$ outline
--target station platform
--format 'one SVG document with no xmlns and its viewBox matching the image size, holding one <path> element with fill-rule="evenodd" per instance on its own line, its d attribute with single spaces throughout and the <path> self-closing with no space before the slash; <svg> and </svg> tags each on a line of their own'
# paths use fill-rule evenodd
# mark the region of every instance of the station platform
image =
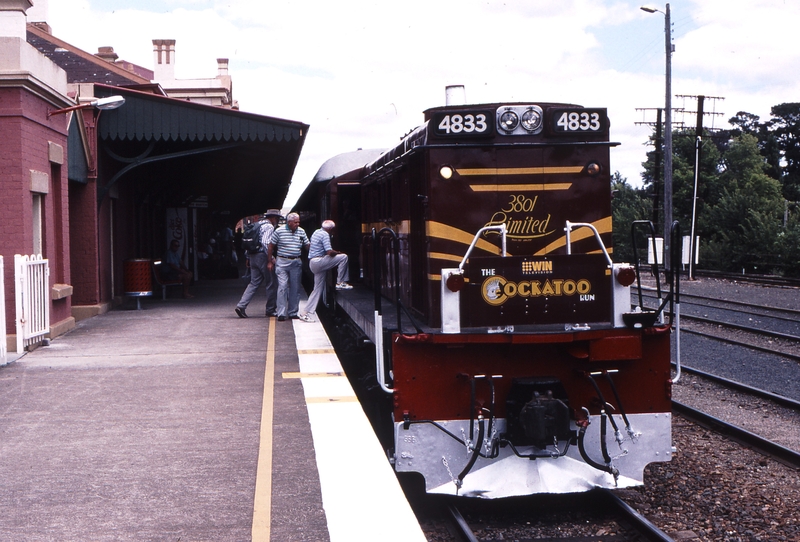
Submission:
<svg viewBox="0 0 800 542">
<path fill-rule="evenodd" d="M 206 281 L 192 287 L 193 299 L 151 297 L 129 301 L 111 312 L 80 322 L 74 330 L 0 368 L 0 540 L 349 541 L 373 540 L 422 541 L 424 536 L 320 324 L 264 317 L 263 291 L 256 296 L 246 311 L 251 318 L 239 319 L 233 310 L 246 285 L 242 280 Z"/>
</svg>

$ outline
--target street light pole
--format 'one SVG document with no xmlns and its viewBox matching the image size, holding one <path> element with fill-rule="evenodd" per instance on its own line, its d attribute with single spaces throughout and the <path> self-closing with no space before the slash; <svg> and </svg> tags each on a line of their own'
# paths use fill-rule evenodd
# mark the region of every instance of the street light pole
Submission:
<svg viewBox="0 0 800 542">
<path fill-rule="evenodd" d="M 665 18 L 665 41 L 666 63 L 665 77 L 666 81 L 665 100 L 664 169 L 663 177 L 664 181 L 664 226 L 663 233 L 664 263 L 665 269 L 670 269 L 670 237 L 673 211 L 672 184 L 673 157 L 672 148 L 671 68 L 671 58 L 673 50 L 671 40 L 671 27 L 670 6 L 667 2 L 664 14 Z M 639 8 L 649 13 L 662 12 L 657 9 L 646 7 Z"/>
<path fill-rule="evenodd" d="M 116 109 L 125 103 L 125 98 L 117 95 L 103 98 L 97 98 L 93 100 L 65 108 L 51 111 L 47 113 L 48 118 L 57 114 L 62 114 L 73 111 L 84 109 L 94 108 L 98 110 L 103 110 Z"/>
</svg>

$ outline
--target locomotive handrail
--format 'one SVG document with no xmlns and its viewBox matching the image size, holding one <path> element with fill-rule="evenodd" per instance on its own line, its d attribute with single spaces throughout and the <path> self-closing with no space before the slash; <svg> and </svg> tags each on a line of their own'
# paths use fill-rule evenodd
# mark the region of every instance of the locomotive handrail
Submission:
<svg viewBox="0 0 800 542">
<path fill-rule="evenodd" d="M 637 247 L 635 240 L 635 233 L 636 227 L 640 225 L 649 226 L 650 234 L 650 239 L 654 256 L 654 262 L 651 266 L 651 272 L 655 277 L 656 281 L 657 297 L 661 301 L 661 291 L 660 276 L 658 270 L 658 256 L 655 239 L 655 229 L 653 223 L 648 220 L 637 220 L 632 222 L 631 227 L 631 237 L 633 254 L 636 271 L 637 284 L 639 303 L 640 308 L 644 309 L 641 282 L 641 275 L 639 272 L 639 261 Z"/>
<path fill-rule="evenodd" d="M 675 240 L 680 237 L 680 228 L 679 223 L 676 219 L 672 224 L 670 231 L 670 269 L 665 269 L 665 276 L 669 286 L 669 292 L 656 310 L 656 314 L 662 314 L 668 302 L 670 305 L 669 316 L 671 325 L 675 324 L 675 310 L 676 296 L 679 297 L 679 281 L 678 262 L 680 262 L 679 244 Z M 657 286 L 659 278 L 656 265 L 656 272 Z M 676 284 L 677 286 L 677 295 L 676 292 Z"/>
<path fill-rule="evenodd" d="M 672 293 L 674 288 L 674 320 L 676 332 L 676 375 L 672 382 L 677 383 L 681 375 L 681 352 L 680 329 L 680 274 L 678 270 L 679 255 L 676 240 L 681 238 L 680 226 L 678 221 L 674 221 L 671 228 L 671 266 L 670 289 L 671 291 L 670 298 L 673 299 Z"/>
<path fill-rule="evenodd" d="M 374 314 L 377 380 L 382 390 L 387 393 L 393 393 L 393 389 L 386 383 L 385 368 L 385 356 L 383 336 L 383 321 L 381 311 L 381 264 L 379 239 L 382 235 L 390 234 L 392 241 L 392 249 L 394 260 L 394 284 L 397 330 L 402 334 L 402 328 L 401 311 L 406 310 L 401 301 L 399 249 L 399 239 L 395 231 L 388 227 L 384 227 L 380 230 L 372 229 L 373 257 L 373 283 L 375 308 Z M 409 315 L 409 320 L 418 334 L 423 332 Z"/>
<path fill-rule="evenodd" d="M 596 239 L 604 254 L 609 266 L 613 266 L 613 262 L 595 226 L 589 223 L 577 223 L 566 221 L 565 229 L 566 235 L 566 246 L 567 254 L 571 256 L 571 232 L 574 227 L 587 227 L 592 230 Z"/>
<path fill-rule="evenodd" d="M 398 240 L 395 232 L 390 228 L 386 227 L 378 231 L 373 227 L 372 232 L 373 256 L 373 283 L 375 307 L 374 315 L 375 321 L 376 375 L 377 381 L 381 389 L 387 393 L 393 393 L 393 388 L 388 385 L 386 380 L 385 363 L 385 356 L 383 336 L 383 327 L 381 309 L 381 275 L 380 270 L 381 261 L 379 248 L 379 237 L 389 231 L 392 235 L 393 244 Z M 398 299 L 397 317 L 398 329 L 400 329 L 399 284 L 396 283 L 396 288 Z M 399 264 L 397 256 L 398 251 L 395 249 L 395 269 L 396 279 L 399 283 Z"/>
<path fill-rule="evenodd" d="M 378 238 L 385 234 L 390 234 L 392 241 L 392 250 L 394 258 L 394 284 L 397 323 L 398 330 L 402 331 L 401 320 L 400 282 L 399 269 L 399 240 L 395 231 L 388 227 L 385 227 L 378 231 L 373 227 L 373 245 L 375 269 L 374 273 L 375 277 L 374 281 L 375 301 L 375 310 L 380 313 L 381 309 L 380 278 L 380 259 Z"/>
<path fill-rule="evenodd" d="M 463 269 L 471 253 L 478 241 L 480 236 L 487 231 L 497 230 L 500 231 L 502 238 L 502 256 L 507 257 L 507 228 L 505 223 L 502 224 L 494 226 L 485 226 L 477 231 L 468 249 L 458 267 L 459 271 L 463 273 Z"/>
</svg>

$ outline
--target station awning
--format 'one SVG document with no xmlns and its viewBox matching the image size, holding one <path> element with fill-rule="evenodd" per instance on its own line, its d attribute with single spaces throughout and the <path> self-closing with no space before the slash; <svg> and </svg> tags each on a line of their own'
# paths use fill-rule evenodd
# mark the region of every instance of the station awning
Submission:
<svg viewBox="0 0 800 542">
<path fill-rule="evenodd" d="M 124 106 L 102 112 L 98 121 L 98 191 L 101 198 L 110 193 L 118 183 L 135 182 L 137 198 L 164 203 L 169 206 L 206 206 L 212 210 L 229 212 L 234 217 L 256 214 L 283 205 L 308 129 L 307 124 L 190 102 L 113 86 L 95 85 L 95 96 L 121 95 L 126 99 Z"/>
</svg>

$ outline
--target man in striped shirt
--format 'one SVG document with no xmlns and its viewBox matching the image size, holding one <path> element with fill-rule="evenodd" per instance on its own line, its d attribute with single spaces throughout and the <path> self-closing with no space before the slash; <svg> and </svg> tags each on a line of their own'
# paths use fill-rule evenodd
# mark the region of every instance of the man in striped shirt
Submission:
<svg viewBox="0 0 800 542">
<path fill-rule="evenodd" d="M 278 281 L 277 315 L 279 321 L 284 321 L 287 317 L 297 319 L 298 315 L 302 269 L 301 251 L 309 246 L 309 241 L 305 231 L 299 227 L 300 219 L 298 213 L 291 213 L 287 216 L 286 225 L 275 228 L 268 249 L 268 270 L 272 270 L 274 265 Z M 276 257 L 275 261 L 271 260 L 274 255 Z"/>
<path fill-rule="evenodd" d="M 349 278 L 348 259 L 347 254 L 331 249 L 331 233 L 335 227 L 335 223 L 331 220 L 322 221 L 321 227 L 312 234 L 308 256 L 310 269 L 314 275 L 314 287 L 305 306 L 305 312 L 298 315 L 300 319 L 307 322 L 314 322 L 309 314 L 314 313 L 323 291 L 327 271 L 336 268 L 337 272 L 336 290 L 348 290 L 353 288 L 348 282 Z"/>
</svg>

